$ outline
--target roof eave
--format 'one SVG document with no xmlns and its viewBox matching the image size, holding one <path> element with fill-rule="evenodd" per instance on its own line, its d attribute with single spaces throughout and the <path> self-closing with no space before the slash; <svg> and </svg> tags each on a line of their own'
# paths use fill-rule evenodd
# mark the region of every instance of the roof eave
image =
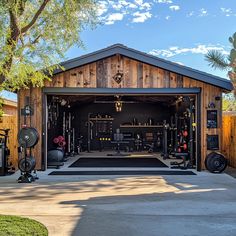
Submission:
<svg viewBox="0 0 236 236">
<path fill-rule="evenodd" d="M 77 58 L 64 62 L 60 64 L 65 70 L 69 70 L 87 64 L 118 54 L 149 64 L 181 75 L 206 83 L 219 87 L 228 91 L 232 91 L 233 87 L 232 83 L 228 80 L 215 76 L 184 66 L 150 55 L 130 48 L 125 47 L 124 45 L 118 44 L 111 46 Z M 63 72 L 63 69 L 55 69 L 54 74 Z"/>
</svg>

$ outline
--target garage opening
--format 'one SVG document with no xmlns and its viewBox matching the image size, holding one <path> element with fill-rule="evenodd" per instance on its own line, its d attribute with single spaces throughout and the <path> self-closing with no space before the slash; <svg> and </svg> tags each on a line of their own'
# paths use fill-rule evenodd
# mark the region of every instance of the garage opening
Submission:
<svg viewBox="0 0 236 236">
<path fill-rule="evenodd" d="M 47 95 L 47 125 L 46 129 L 47 157 L 47 162 L 48 166 L 67 159 L 69 156 L 71 159 L 89 155 L 91 157 L 121 157 L 131 158 L 135 156 L 144 158 L 153 155 L 172 168 L 195 168 L 197 161 L 197 139 L 196 120 L 197 116 L 196 103 L 196 95 L 141 95 L 127 94 L 115 95 L 108 94 L 104 95 Z M 99 159 L 99 163 L 105 160 Z"/>
</svg>

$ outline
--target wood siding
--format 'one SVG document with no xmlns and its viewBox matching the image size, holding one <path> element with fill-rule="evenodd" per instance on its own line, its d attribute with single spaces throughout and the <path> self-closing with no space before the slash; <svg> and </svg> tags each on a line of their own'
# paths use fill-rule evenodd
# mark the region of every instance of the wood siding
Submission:
<svg viewBox="0 0 236 236">
<path fill-rule="evenodd" d="M 17 129 L 18 131 L 17 124 L 17 113 L 18 115 L 17 108 L 17 104 L 16 102 L 5 99 L 3 101 L 3 113 L 4 111 L 3 117 L 0 118 L 0 128 L 3 129 L 10 129 L 9 134 L 8 143 L 8 147 L 10 150 L 10 160 L 15 168 L 16 170 L 18 167 L 18 151 L 17 146 L 18 148 L 17 135 Z M 3 133 L 5 132 L 0 132 Z"/>
<path fill-rule="evenodd" d="M 45 82 L 45 87 L 70 87 L 93 88 L 183 88 L 197 87 L 202 89 L 201 102 L 201 145 L 202 167 L 204 170 L 204 160 L 208 152 L 206 146 L 206 134 L 219 134 L 220 140 L 220 151 L 222 150 L 221 139 L 221 132 L 222 126 L 220 121 L 222 120 L 221 115 L 221 100 L 216 102 L 215 97 L 217 96 L 221 97 L 222 91 L 220 88 L 177 74 L 172 72 L 121 56 L 122 55 L 117 55 L 96 62 L 73 69 L 57 74 L 51 79 L 53 80 Z M 31 90 L 31 97 L 33 98 L 35 110 L 35 114 L 31 120 L 31 124 L 39 130 L 41 137 L 42 135 L 42 96 L 40 88 L 36 88 Z M 214 102 L 218 111 L 219 128 L 215 129 L 207 129 L 206 124 L 206 116 L 209 102 Z M 28 90 L 21 90 L 19 93 L 19 108 L 24 107 L 24 97 L 30 95 Z M 37 161 L 37 167 L 40 168 L 41 164 L 41 153 L 42 149 L 40 140 L 40 142 L 35 149 Z M 123 78 L 119 84 L 113 79 L 117 72 L 123 73 Z M 20 125 L 23 125 L 23 116 L 20 120 Z"/>
<path fill-rule="evenodd" d="M 229 112 L 227 115 L 226 111 L 223 115 L 223 133 L 222 138 L 223 136 L 222 145 L 222 149 L 223 153 L 227 158 L 229 162 L 229 165 L 235 168 L 236 168 L 236 113 L 232 114 Z"/>
<path fill-rule="evenodd" d="M 32 149 L 32 154 L 36 159 L 36 169 L 41 169 L 42 165 L 42 121 L 43 117 L 42 104 L 42 95 L 41 88 L 30 88 L 32 89 L 27 89 L 19 91 L 18 96 L 18 105 L 19 117 L 20 117 L 18 125 L 19 129 L 24 125 L 30 126 L 36 128 L 39 133 L 39 141 L 37 145 Z M 26 98 L 29 97 L 29 102 L 34 111 L 34 115 L 26 117 L 26 120 L 20 113 L 21 109 L 26 105 Z"/>
</svg>

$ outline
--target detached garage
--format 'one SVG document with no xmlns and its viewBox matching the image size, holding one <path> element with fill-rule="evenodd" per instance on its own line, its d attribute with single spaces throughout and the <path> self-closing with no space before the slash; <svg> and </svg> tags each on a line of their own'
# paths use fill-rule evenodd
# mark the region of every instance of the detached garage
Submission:
<svg viewBox="0 0 236 236">
<path fill-rule="evenodd" d="M 39 134 L 39 141 L 31 151 L 36 160 L 36 169 L 41 170 L 47 169 L 53 155 L 57 156 L 59 151 L 64 155 L 73 158 L 78 155 L 82 156 L 92 152 L 95 156 L 107 155 L 111 158 L 121 156 L 131 157 L 139 154 L 145 158 L 145 153 L 153 153 L 161 160 L 176 159 L 182 159 L 181 168 L 195 168 L 199 171 L 205 168 L 205 159 L 209 153 L 222 151 L 222 92 L 230 92 L 233 88 L 230 81 L 174 63 L 153 56 L 121 45 L 117 44 L 104 49 L 61 63 L 64 70 L 56 70 L 51 81 L 47 81 L 44 88 L 31 88 L 27 90 L 20 90 L 18 94 L 19 120 L 19 127 L 27 126 L 36 128 Z M 26 107 L 30 108 L 30 113 L 26 113 Z M 179 160 L 174 166 L 178 168 Z"/>
</svg>

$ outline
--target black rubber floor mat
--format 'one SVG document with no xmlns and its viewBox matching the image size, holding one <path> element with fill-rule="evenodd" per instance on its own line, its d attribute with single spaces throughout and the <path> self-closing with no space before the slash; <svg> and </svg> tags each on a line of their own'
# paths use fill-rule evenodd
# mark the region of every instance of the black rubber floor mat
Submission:
<svg viewBox="0 0 236 236">
<path fill-rule="evenodd" d="M 143 171 L 139 170 L 135 171 L 127 171 L 121 170 L 123 171 L 54 171 L 48 174 L 51 175 L 132 175 L 130 176 L 135 175 L 196 175 L 194 172 L 190 171 L 174 171 L 170 170 L 162 171 Z"/>
<path fill-rule="evenodd" d="M 152 158 L 147 157 L 143 158 L 125 157 L 118 157 L 104 158 L 95 157 L 91 158 L 80 158 L 68 167 L 168 167 L 164 163 L 159 160 L 159 159 L 151 157 Z"/>
</svg>

